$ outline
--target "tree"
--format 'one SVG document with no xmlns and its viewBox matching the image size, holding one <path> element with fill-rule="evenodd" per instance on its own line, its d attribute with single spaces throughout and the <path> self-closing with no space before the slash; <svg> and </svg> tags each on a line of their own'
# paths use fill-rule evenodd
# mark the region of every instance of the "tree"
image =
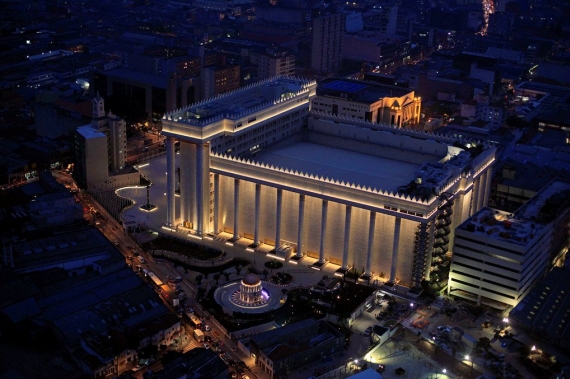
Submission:
<svg viewBox="0 0 570 379">
<path fill-rule="evenodd" d="M 519 354 L 520 354 L 520 358 L 523 359 L 529 356 L 530 352 L 531 352 L 530 348 L 526 345 L 521 345 L 518 350 Z"/>
<path fill-rule="evenodd" d="M 216 282 L 216 285 L 220 284 L 219 283 L 220 276 L 219 274 L 215 274 L 214 273 L 213 278 Z"/>
<path fill-rule="evenodd" d="M 199 287 L 200 286 L 203 279 L 203 275 L 197 275 L 196 278 L 196 283 Z"/>
<path fill-rule="evenodd" d="M 509 126 L 513 128 L 517 128 L 518 129 L 526 127 L 528 124 L 525 120 L 515 115 L 510 115 L 512 116 L 508 116 L 505 120 L 505 123 Z"/>
<path fill-rule="evenodd" d="M 266 269 L 265 268 L 262 272 L 262 273 L 265 277 L 266 280 L 267 278 L 267 277 L 269 273 L 270 272 Z"/>
<path fill-rule="evenodd" d="M 227 281 L 229 281 L 230 273 L 228 272 L 223 271 L 225 272 L 222 273 L 226 280 Z"/>
<path fill-rule="evenodd" d="M 489 338 L 485 337 L 481 337 L 477 345 L 478 347 L 482 348 L 487 351 L 488 350 L 490 346 L 490 342 Z"/>
<path fill-rule="evenodd" d="M 235 267 L 237 275 L 239 275 L 241 271 L 242 267 L 241 265 L 236 265 Z"/>
</svg>

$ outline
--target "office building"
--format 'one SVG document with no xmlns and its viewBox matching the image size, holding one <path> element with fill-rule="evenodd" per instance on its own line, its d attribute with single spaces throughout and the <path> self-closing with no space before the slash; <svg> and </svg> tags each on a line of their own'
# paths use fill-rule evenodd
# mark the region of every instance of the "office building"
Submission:
<svg viewBox="0 0 570 379">
<path fill-rule="evenodd" d="M 78 185 L 82 188 L 89 189 L 93 183 L 102 183 L 106 181 L 108 177 L 107 152 L 108 152 L 107 137 L 104 133 L 94 128 L 90 125 L 85 125 L 76 129 L 75 138 L 75 154 L 74 177 Z"/>
<path fill-rule="evenodd" d="M 240 74 L 241 70 L 239 65 L 234 65 L 220 66 L 213 65 L 202 68 L 201 73 L 201 77 L 202 99 L 206 99 L 231 91 L 238 89 L 240 86 Z"/>
<path fill-rule="evenodd" d="M 312 102 L 312 110 L 349 118 L 399 127 L 405 127 L 419 123 L 421 112 L 421 98 L 415 96 L 415 92 L 404 88 L 344 79 L 326 79 L 319 84 L 316 95 Z"/>
<path fill-rule="evenodd" d="M 570 319 L 568 316 L 570 313 L 570 280 L 569 269 L 566 265 L 563 267 L 556 267 L 551 270 L 543 280 L 538 283 L 531 291 L 509 314 L 509 324 L 527 332 L 541 336 L 556 346 L 566 349 L 570 347 Z"/>
<path fill-rule="evenodd" d="M 126 125 L 125 121 L 121 118 L 112 114 L 110 111 L 105 115 L 104 100 L 99 94 L 93 99 L 92 127 L 104 133 L 107 137 L 107 142 L 108 170 L 114 174 L 124 169 L 126 165 L 127 149 L 127 138 Z"/>
<path fill-rule="evenodd" d="M 266 79 L 277 76 L 295 76 L 295 55 L 286 49 L 276 47 L 266 48 L 264 55 L 263 53 L 258 56 L 258 79 Z"/>
<path fill-rule="evenodd" d="M 90 125 L 85 125 L 77 128 L 75 134 L 75 158 L 74 177 L 79 186 L 91 191 L 95 188 L 114 187 L 121 185 L 139 184 L 140 178 L 138 172 L 126 163 L 127 153 L 127 139 L 126 124 L 123 119 L 110 113 L 105 113 L 103 98 L 98 93 L 92 102 L 92 120 Z"/>
<path fill-rule="evenodd" d="M 513 214 L 488 208 L 483 209 L 468 219 L 456 229 L 448 287 L 448 294 L 472 300 L 482 304 L 504 309 L 516 306 L 556 263 L 561 264 L 568 249 L 568 234 L 570 223 L 570 182 L 554 181 L 540 191 Z"/>
<path fill-rule="evenodd" d="M 342 48 L 343 36 L 345 28 L 345 15 L 340 12 L 335 14 L 322 15 L 314 18 L 313 22 L 311 58 L 311 69 L 318 73 L 330 75 L 338 72 L 341 66 L 342 54 Z"/>
<path fill-rule="evenodd" d="M 374 276 L 418 288 L 422 279 L 430 277 L 431 267 L 444 259 L 453 236 L 453 228 L 480 209 L 487 200 L 495 149 L 454 139 L 346 117 L 337 117 L 319 112 L 309 115 L 310 100 L 316 98 L 316 82 L 293 78 L 275 78 L 260 82 L 234 92 L 166 114 L 163 120 L 163 132 L 167 137 L 167 225 L 200 238 L 208 234 L 222 232 L 231 233 L 234 241 L 247 237 L 255 247 L 262 243 L 275 246 L 276 254 L 286 251 L 282 258 L 300 262 L 304 256 L 316 258 L 315 270 L 330 262 L 340 265 L 340 275 L 353 266 L 368 279 Z M 180 142 L 179 200 L 174 200 L 177 181 L 174 144 L 177 138 Z"/>
</svg>

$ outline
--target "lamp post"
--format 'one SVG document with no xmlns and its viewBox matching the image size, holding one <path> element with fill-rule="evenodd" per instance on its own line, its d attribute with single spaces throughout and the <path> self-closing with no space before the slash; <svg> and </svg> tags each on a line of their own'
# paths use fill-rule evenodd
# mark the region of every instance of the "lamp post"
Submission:
<svg viewBox="0 0 570 379">
<path fill-rule="evenodd" d="M 471 361 L 471 375 L 473 372 L 473 364 L 474 364 L 473 360 L 471 360 L 469 355 L 466 355 L 465 358 L 465 360 L 469 361 L 467 362 Z"/>
</svg>

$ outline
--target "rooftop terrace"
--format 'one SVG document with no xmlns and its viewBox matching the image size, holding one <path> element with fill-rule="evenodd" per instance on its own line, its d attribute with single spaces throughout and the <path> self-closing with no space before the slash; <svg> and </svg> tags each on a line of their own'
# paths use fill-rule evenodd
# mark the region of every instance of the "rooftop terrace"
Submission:
<svg viewBox="0 0 570 379">
<path fill-rule="evenodd" d="M 514 214 L 489 208 L 484 208 L 460 225 L 458 229 L 465 230 L 478 234 L 491 236 L 496 239 L 506 241 L 510 243 L 525 246 L 540 231 L 550 222 L 554 219 L 557 210 L 564 200 L 570 198 L 570 182 L 556 181 L 551 183 L 517 210 Z"/>
<path fill-rule="evenodd" d="M 316 85 L 314 82 L 304 79 L 288 77 L 278 77 L 261 81 L 253 84 L 225 94 L 212 97 L 208 99 L 176 110 L 165 115 L 166 119 L 194 125 L 205 125 L 223 118 L 234 120 L 268 107 L 272 106 L 277 103 L 297 96 L 306 93 L 309 87 Z"/>
</svg>

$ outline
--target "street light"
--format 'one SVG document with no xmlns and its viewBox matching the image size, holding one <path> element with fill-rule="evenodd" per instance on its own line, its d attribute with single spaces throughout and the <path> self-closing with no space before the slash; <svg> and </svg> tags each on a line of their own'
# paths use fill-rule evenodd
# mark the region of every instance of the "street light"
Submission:
<svg viewBox="0 0 570 379">
<path fill-rule="evenodd" d="M 471 375 L 473 371 L 473 367 L 474 363 L 472 359 L 471 362 Z M 468 355 L 467 355 L 465 357 L 465 361 L 466 359 L 469 363 L 470 360 L 470 356 Z"/>
</svg>

